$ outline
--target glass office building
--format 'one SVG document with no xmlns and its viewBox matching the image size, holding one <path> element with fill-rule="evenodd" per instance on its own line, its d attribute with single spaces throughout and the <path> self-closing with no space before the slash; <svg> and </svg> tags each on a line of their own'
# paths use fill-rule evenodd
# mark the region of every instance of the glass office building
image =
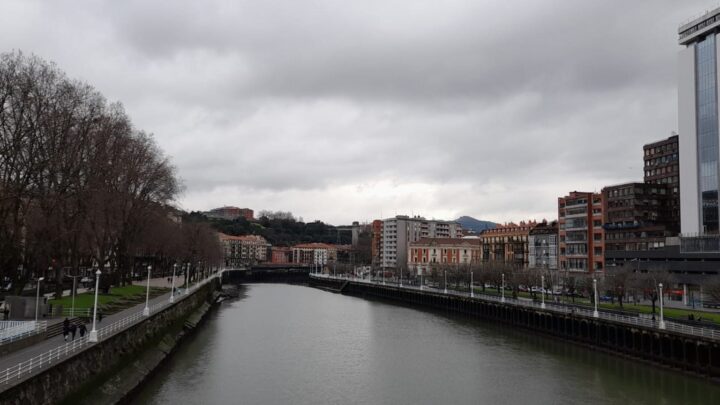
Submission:
<svg viewBox="0 0 720 405">
<path fill-rule="evenodd" d="M 720 171 L 720 154 L 718 100 L 718 43 L 717 36 L 720 31 L 720 8 L 681 26 L 679 30 L 679 43 L 684 47 L 679 54 L 678 75 L 678 117 L 680 137 L 680 192 L 681 232 L 686 235 L 709 234 L 718 234 L 719 226 L 719 212 L 718 195 Z"/>
</svg>

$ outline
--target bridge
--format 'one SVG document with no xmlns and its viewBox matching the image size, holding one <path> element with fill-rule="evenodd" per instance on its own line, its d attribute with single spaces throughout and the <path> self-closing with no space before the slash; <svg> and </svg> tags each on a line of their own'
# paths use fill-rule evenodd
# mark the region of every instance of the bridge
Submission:
<svg viewBox="0 0 720 405">
<path fill-rule="evenodd" d="M 251 283 L 255 282 L 268 283 L 288 283 L 292 284 L 301 283 L 307 283 L 309 280 L 309 276 L 314 270 L 313 265 L 303 264 L 260 264 L 258 265 L 252 265 L 241 268 L 230 268 L 224 270 L 222 278 L 223 283 Z"/>
</svg>

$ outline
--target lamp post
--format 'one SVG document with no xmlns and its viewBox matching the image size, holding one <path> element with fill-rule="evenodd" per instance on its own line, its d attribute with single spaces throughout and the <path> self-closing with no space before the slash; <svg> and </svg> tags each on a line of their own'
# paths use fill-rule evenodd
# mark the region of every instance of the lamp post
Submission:
<svg viewBox="0 0 720 405">
<path fill-rule="evenodd" d="M 593 279 L 594 299 L 594 306 L 593 317 L 597 318 L 599 317 L 598 306 L 598 301 L 597 284 L 597 280 Z"/>
<path fill-rule="evenodd" d="M 445 269 L 444 272 L 444 293 L 446 294 L 448 293 L 447 288 L 447 273 Z"/>
<path fill-rule="evenodd" d="M 423 290 L 424 289 L 423 284 L 423 277 L 422 279 L 423 274 L 421 271 L 420 276 L 420 290 Z"/>
<path fill-rule="evenodd" d="M 658 327 L 661 329 L 665 329 L 665 323 L 663 315 L 663 285 L 664 284 L 660 283 L 658 285 L 659 289 L 659 293 L 660 313 L 660 318 Z"/>
<path fill-rule="evenodd" d="M 170 303 L 174 303 L 174 286 L 176 274 L 177 267 L 177 263 L 173 264 L 173 273 L 171 285 L 171 295 L 169 301 Z"/>
<path fill-rule="evenodd" d="M 40 284 L 44 279 L 44 277 L 40 277 L 37 281 L 37 290 L 35 318 L 36 323 L 37 323 L 39 315 L 39 302 L 40 288 Z"/>
<path fill-rule="evenodd" d="M 470 297 L 473 298 L 474 298 L 473 278 L 473 273 L 471 269 L 470 274 Z"/>
<path fill-rule="evenodd" d="M 385 275 L 384 268 L 381 272 L 382 276 L 382 284 L 385 285 Z"/>
<path fill-rule="evenodd" d="M 400 267 L 400 271 L 399 286 L 402 287 L 402 267 Z"/>
<path fill-rule="evenodd" d="M 501 302 L 505 303 L 505 276 L 503 272 L 502 274 L 502 278 L 501 295 Z"/>
<path fill-rule="evenodd" d="M 88 341 L 91 342 L 97 342 L 98 338 L 96 326 L 97 310 L 98 301 L 99 279 L 102 272 L 98 269 L 95 274 L 96 274 L 95 297 L 94 296 L 93 324 L 92 329 L 89 334 Z"/>
<path fill-rule="evenodd" d="M 146 290 L 146 304 L 144 309 L 143 310 L 143 314 L 144 316 L 148 316 L 150 315 L 149 304 L 149 293 L 150 283 L 151 269 L 152 267 L 153 266 L 149 265 L 147 266 L 148 274 Z"/>
<path fill-rule="evenodd" d="M 76 275 L 74 276 L 69 276 L 67 275 L 65 276 L 73 279 L 73 284 L 71 292 L 72 299 L 71 304 L 71 317 L 74 316 L 75 299 L 76 291 L 76 278 L 81 276 Z"/>
<path fill-rule="evenodd" d="M 545 301 L 545 288 L 544 275 L 541 275 L 541 299 L 542 297 L 541 304 L 541 308 L 544 309 L 546 308 Z"/>
</svg>

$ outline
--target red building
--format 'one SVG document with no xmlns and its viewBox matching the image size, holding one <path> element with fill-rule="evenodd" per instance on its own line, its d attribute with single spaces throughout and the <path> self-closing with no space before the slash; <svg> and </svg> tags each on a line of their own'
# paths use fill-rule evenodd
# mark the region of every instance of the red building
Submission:
<svg viewBox="0 0 720 405">
<path fill-rule="evenodd" d="M 603 195 L 600 193 L 580 192 L 575 191 L 566 196 L 558 198 L 559 250 L 559 269 L 572 272 L 580 272 L 591 273 L 604 270 L 604 241 L 603 214 L 604 210 Z"/>
</svg>

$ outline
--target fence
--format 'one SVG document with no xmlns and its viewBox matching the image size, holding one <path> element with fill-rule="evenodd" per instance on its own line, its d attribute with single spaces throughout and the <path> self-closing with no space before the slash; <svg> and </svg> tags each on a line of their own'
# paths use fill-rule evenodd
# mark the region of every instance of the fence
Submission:
<svg viewBox="0 0 720 405">
<path fill-rule="evenodd" d="M 479 293 L 475 293 L 473 298 L 469 293 L 450 290 L 446 293 L 439 290 L 435 290 L 432 292 L 446 294 L 481 300 L 499 302 L 506 304 L 525 307 L 529 307 L 564 313 L 570 313 L 590 317 L 594 317 L 593 310 L 579 307 L 552 303 L 548 302 L 544 305 L 540 302 L 516 299 L 508 297 L 501 297 Z M 699 336 L 716 340 L 720 340 L 720 330 L 702 327 L 697 327 L 674 322 L 665 318 L 664 322 L 666 330 L 688 335 Z M 660 328 L 660 321 L 637 316 L 619 314 L 612 312 L 608 312 L 598 309 L 598 318 L 609 320 L 615 322 L 651 328 Z M 411 286 L 400 286 L 397 284 L 384 283 L 370 280 L 358 279 L 352 281 L 411 290 L 421 290 L 421 287 Z M 325 275 L 311 274 L 311 277 L 319 278 L 343 280 L 348 280 L 348 278 L 342 277 L 334 277 L 330 275 Z"/>
<path fill-rule="evenodd" d="M 25 338 L 29 336 L 43 332 L 47 329 L 47 321 L 2 321 L 0 324 L 0 345 L 6 344 L 12 342 Z"/>
<path fill-rule="evenodd" d="M 22 380 L 22 378 L 35 374 L 64 358 L 71 356 L 78 351 L 91 344 L 88 339 L 89 335 L 83 337 L 63 344 L 55 348 L 26 360 L 4 370 L 0 370 L 0 385 L 9 385 Z M 139 322 L 143 319 L 148 319 L 143 315 L 142 310 L 133 313 L 106 326 L 97 330 L 98 336 L 98 342 L 104 340 L 129 327 Z M 176 293 L 174 304 L 167 301 L 160 302 L 153 304 L 150 308 L 150 314 L 156 313 L 183 300 L 199 288 L 217 277 L 221 277 L 222 271 L 188 288 L 184 294 L 178 295 Z"/>
</svg>

